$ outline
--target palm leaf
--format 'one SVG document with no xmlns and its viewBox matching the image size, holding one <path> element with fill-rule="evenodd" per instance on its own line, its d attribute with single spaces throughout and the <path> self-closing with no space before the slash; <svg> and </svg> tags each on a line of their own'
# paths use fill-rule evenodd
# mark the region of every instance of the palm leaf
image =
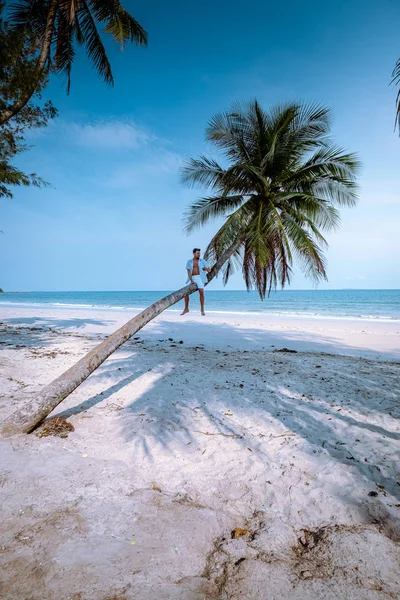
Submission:
<svg viewBox="0 0 400 600">
<path fill-rule="evenodd" d="M 210 188 L 211 189 L 223 189 L 222 179 L 225 172 L 223 168 L 214 160 L 201 156 L 200 159 L 189 159 L 182 169 L 181 176 L 181 181 L 188 184 L 193 187 L 194 185 L 199 184 Z"/>
<path fill-rule="evenodd" d="M 191 233 L 196 229 L 204 225 L 211 219 L 219 218 L 236 209 L 243 203 L 243 196 L 218 196 L 216 197 L 208 197 L 199 199 L 192 204 L 184 214 L 184 228 L 187 233 Z"/>
<path fill-rule="evenodd" d="M 290 241 L 291 246 L 298 257 L 300 265 L 307 276 L 311 276 L 316 283 L 321 279 L 326 279 L 326 264 L 321 250 L 317 243 L 307 231 L 301 223 L 289 213 L 285 213 L 283 217 L 284 227 Z M 322 236 L 318 235 L 320 242 Z M 318 233 L 315 229 L 312 233 Z M 322 238 L 324 242 L 326 241 Z"/>
<path fill-rule="evenodd" d="M 88 56 L 97 71 L 107 84 L 113 85 L 114 81 L 110 64 L 104 46 L 97 29 L 95 21 L 85 1 L 82 1 L 78 13 L 78 20 L 83 41 Z"/>
<path fill-rule="evenodd" d="M 399 84 L 400 82 L 400 59 L 399 59 L 396 64 L 394 69 L 392 73 L 392 83 L 394 83 Z M 400 87 L 396 98 L 396 118 L 395 125 L 397 125 L 399 129 L 399 135 L 400 133 Z"/>
<path fill-rule="evenodd" d="M 105 33 L 122 46 L 128 41 L 140 45 L 147 45 L 147 32 L 121 4 L 120 0 L 57 0 L 56 13 L 51 37 L 52 41 L 53 56 L 49 55 L 48 64 L 53 60 L 55 70 L 66 75 L 67 79 L 67 91 L 69 91 L 71 70 L 75 54 L 74 47 L 75 41 L 85 46 L 86 52 L 96 70 L 108 85 L 113 85 L 113 77 L 111 68 L 103 42 L 97 28 L 97 24 L 103 24 Z M 43 44 L 50 4 L 49 0 L 20 0 L 11 4 L 8 15 L 11 30 L 15 33 L 17 39 L 24 40 L 28 35 L 32 39 L 32 43 L 37 49 Z"/>
<path fill-rule="evenodd" d="M 124 46 L 127 41 L 135 43 L 138 45 L 147 45 L 147 32 L 141 26 L 122 6 L 118 0 L 89 0 L 88 4 L 94 15 L 97 21 L 105 22 L 105 32 L 111 35 L 114 40 Z"/>
<path fill-rule="evenodd" d="M 64 74 L 67 79 L 67 94 L 70 90 L 71 80 L 71 71 L 75 55 L 74 47 L 74 43 L 75 32 L 77 28 L 72 25 L 76 17 L 75 12 L 70 10 L 70 6 L 66 6 L 63 10 L 59 10 L 56 21 L 56 25 L 55 29 L 56 33 L 54 60 L 54 66 L 55 70 Z M 80 33 L 80 28 L 77 29 Z"/>
<path fill-rule="evenodd" d="M 7 20 L 10 30 L 24 35 L 28 32 L 31 33 L 40 30 L 43 34 L 45 27 L 46 19 L 42 17 L 47 14 L 48 2 L 41 0 L 19 0 L 19 2 L 15 2 L 10 5 L 7 16 Z"/>
</svg>

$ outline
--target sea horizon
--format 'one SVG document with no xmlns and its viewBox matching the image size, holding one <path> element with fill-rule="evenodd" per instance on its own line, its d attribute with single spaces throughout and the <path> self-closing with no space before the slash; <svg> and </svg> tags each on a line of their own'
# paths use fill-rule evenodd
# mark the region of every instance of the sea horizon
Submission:
<svg viewBox="0 0 400 600">
<path fill-rule="evenodd" d="M 208 313 L 225 314 L 257 314 L 318 319 L 341 319 L 400 322 L 400 289 L 363 289 L 345 288 L 334 290 L 280 290 L 274 291 L 262 301 L 255 290 L 206 290 L 206 307 Z M 93 310 L 128 311 L 137 311 L 142 310 L 173 290 L 133 290 L 131 291 L 50 291 L 6 292 L 0 294 L 0 306 L 29 307 L 62 309 L 69 308 Z M 198 294 L 191 296 L 191 307 L 196 308 L 198 304 Z M 168 309 L 169 313 L 179 311 L 181 302 Z"/>
</svg>

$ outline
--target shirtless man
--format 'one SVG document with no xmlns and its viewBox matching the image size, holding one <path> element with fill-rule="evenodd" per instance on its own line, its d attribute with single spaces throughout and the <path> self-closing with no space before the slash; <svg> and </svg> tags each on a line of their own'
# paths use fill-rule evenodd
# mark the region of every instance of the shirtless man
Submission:
<svg viewBox="0 0 400 600">
<path fill-rule="evenodd" d="M 193 259 L 188 260 L 186 266 L 188 277 L 187 283 L 196 283 L 197 285 L 200 297 L 201 314 L 205 317 L 204 304 L 204 287 L 207 280 L 207 275 L 211 270 L 207 262 L 201 258 L 201 251 L 197 248 L 193 248 Z M 187 314 L 189 311 L 189 296 L 185 296 L 185 307 L 181 315 Z"/>
</svg>

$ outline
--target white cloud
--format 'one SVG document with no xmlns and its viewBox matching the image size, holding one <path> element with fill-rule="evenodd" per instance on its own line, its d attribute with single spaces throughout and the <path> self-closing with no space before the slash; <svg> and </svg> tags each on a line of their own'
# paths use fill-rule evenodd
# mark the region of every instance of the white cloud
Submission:
<svg viewBox="0 0 400 600">
<path fill-rule="evenodd" d="M 172 143 L 168 140 L 157 135 L 142 125 L 138 125 L 131 120 L 114 119 L 92 122 L 64 121 L 60 120 L 47 128 L 46 137 L 56 144 L 61 138 L 65 143 L 63 149 L 67 158 L 75 160 L 78 155 L 81 166 L 86 165 L 94 186 L 99 185 L 105 188 L 119 190 L 133 190 L 141 188 L 149 189 L 160 184 L 161 179 L 164 186 L 168 177 L 178 184 L 178 174 L 184 158 L 178 153 L 172 150 Z M 93 152 L 96 152 L 96 160 L 93 159 Z"/>
<path fill-rule="evenodd" d="M 171 151 L 160 148 L 156 149 L 149 148 L 145 155 L 140 157 L 138 160 L 126 162 L 112 170 L 109 176 L 104 180 L 103 185 L 109 188 L 120 189 L 136 189 L 142 186 L 148 189 L 154 182 L 158 185 L 162 176 L 168 176 L 173 175 L 178 182 L 178 174 L 183 161 L 182 157 L 178 154 Z"/>
<path fill-rule="evenodd" d="M 69 124 L 65 124 L 68 129 L 69 134 L 75 143 L 88 148 L 99 149 L 136 149 L 157 138 L 141 127 L 132 122 L 127 122 L 119 120 L 114 120 L 95 123 L 80 124 L 76 123 Z"/>
<path fill-rule="evenodd" d="M 93 150 L 116 149 L 137 149 L 152 143 L 167 143 L 144 127 L 137 124 L 131 120 L 121 120 L 117 119 L 109 120 L 101 120 L 94 122 L 88 122 L 68 121 L 60 119 L 55 119 L 49 123 L 46 128 L 30 130 L 26 133 L 27 139 L 35 142 L 40 139 L 54 139 L 58 140 L 62 138 L 69 143 Z"/>
</svg>

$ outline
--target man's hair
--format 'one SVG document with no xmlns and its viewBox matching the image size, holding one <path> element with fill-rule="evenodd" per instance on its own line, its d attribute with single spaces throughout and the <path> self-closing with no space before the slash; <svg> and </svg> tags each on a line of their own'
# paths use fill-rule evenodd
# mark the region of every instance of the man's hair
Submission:
<svg viewBox="0 0 400 600">
<path fill-rule="evenodd" d="M 194 248 L 193 250 L 193 254 L 198 251 L 200 252 L 201 251 L 200 248 Z"/>
</svg>

